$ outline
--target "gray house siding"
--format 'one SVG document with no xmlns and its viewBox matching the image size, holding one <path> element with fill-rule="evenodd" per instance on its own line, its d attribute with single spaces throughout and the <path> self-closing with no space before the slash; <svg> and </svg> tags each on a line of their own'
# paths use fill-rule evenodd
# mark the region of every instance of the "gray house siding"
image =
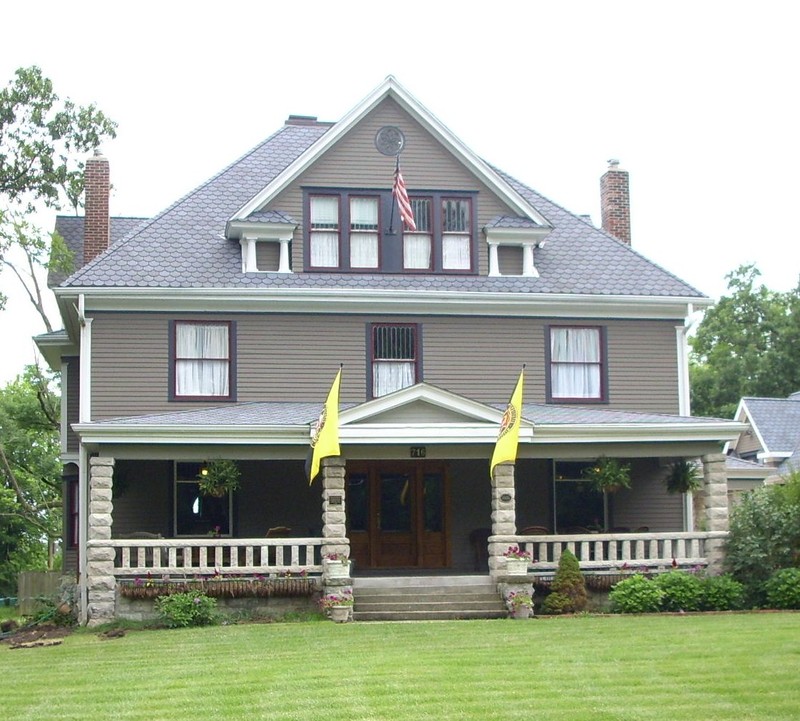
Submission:
<svg viewBox="0 0 800 721">
<path fill-rule="evenodd" d="M 79 449 L 79 440 L 77 435 L 72 429 L 72 424 L 78 421 L 79 417 L 80 383 L 80 361 L 78 357 L 63 358 L 66 363 L 66 378 L 62 378 L 62 388 L 65 389 L 67 406 L 66 410 L 67 422 L 66 445 L 67 453 L 78 453 Z"/>
<path fill-rule="evenodd" d="M 416 190 L 445 190 L 478 191 L 478 223 L 474 234 L 478 247 L 479 274 L 488 274 L 488 252 L 484 235 L 480 230 L 494 216 L 514 214 L 487 186 L 480 182 L 418 123 L 392 100 L 387 99 L 333 146 L 314 166 L 301 175 L 298 180 L 269 203 L 266 209 L 285 211 L 299 222 L 292 245 L 292 266 L 296 273 L 303 268 L 303 187 L 316 187 L 390 189 L 393 181 L 395 159 L 380 154 L 376 149 L 374 139 L 378 129 L 387 125 L 394 125 L 402 128 L 406 141 L 401 157 L 401 170 L 410 195 Z"/>
<path fill-rule="evenodd" d="M 346 315 L 321 316 L 240 314 L 223 317 L 237 323 L 236 369 L 239 402 L 286 400 L 316 402 L 324 398 L 339 362 L 345 365 L 341 396 L 343 402 L 359 402 L 367 399 L 368 363 L 367 333 L 370 323 L 415 322 L 422 325 L 422 380 L 482 402 L 505 402 L 522 364 L 527 363 L 526 402 L 545 403 L 545 336 L 549 319 Z M 97 314 L 93 324 L 92 400 L 93 420 L 201 407 L 197 404 L 168 401 L 168 328 L 170 319 L 198 319 L 198 316 L 136 313 L 122 314 Z M 677 414 L 677 360 L 672 322 L 613 320 L 602 323 L 607 329 L 609 402 L 602 407 Z"/>
</svg>

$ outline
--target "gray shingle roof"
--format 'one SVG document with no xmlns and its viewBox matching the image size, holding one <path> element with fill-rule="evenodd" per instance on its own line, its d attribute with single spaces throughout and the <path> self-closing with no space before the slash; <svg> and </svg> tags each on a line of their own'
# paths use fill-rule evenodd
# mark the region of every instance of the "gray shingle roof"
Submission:
<svg viewBox="0 0 800 721">
<path fill-rule="evenodd" d="M 530 203 L 554 226 L 543 249 L 536 250 L 535 261 L 540 277 L 510 277 L 313 273 L 281 274 L 242 274 L 239 243 L 224 238 L 225 222 L 329 129 L 328 125 L 286 126 L 228 167 L 69 278 L 64 285 L 85 287 L 217 288 L 355 288 L 514 293 L 533 293 L 684 297 L 704 297 L 703 294 L 581 218 L 566 211 L 513 178 L 498 171 L 499 176 Z"/>
<path fill-rule="evenodd" d="M 747 397 L 742 399 L 745 404 L 750 421 L 766 444 L 766 450 L 773 453 L 786 453 L 793 452 L 800 442 L 800 398 L 777 399 L 773 398 Z"/>
<path fill-rule="evenodd" d="M 74 268 L 80 268 L 83 264 L 83 250 L 84 216 L 64 216 L 60 215 L 56 217 L 55 229 L 63 238 L 69 250 L 74 254 Z M 148 219 L 137 217 L 114 216 L 110 218 L 110 245 L 117 243 Z M 68 274 L 54 270 L 49 273 L 48 282 L 51 287 L 58 285 L 66 279 Z"/>
<path fill-rule="evenodd" d="M 320 403 L 276 402 L 250 402 L 207 408 L 112 419 L 102 421 L 102 425 L 139 426 L 287 426 L 309 424 L 317 420 L 321 407 Z M 618 424 L 627 425 L 674 424 L 678 425 L 712 423 L 718 423 L 721 419 L 676 416 L 672 415 L 570 407 L 558 407 L 539 404 L 523 404 L 523 417 L 537 425 L 571 425 Z M 355 407 L 359 403 L 340 403 L 340 412 Z M 506 410 L 507 402 L 488 404 L 500 411 Z"/>
</svg>

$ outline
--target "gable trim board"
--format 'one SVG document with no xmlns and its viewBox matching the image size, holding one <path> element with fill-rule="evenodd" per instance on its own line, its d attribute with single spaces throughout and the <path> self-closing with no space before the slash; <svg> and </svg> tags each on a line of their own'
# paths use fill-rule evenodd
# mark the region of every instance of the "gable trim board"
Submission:
<svg viewBox="0 0 800 721">
<path fill-rule="evenodd" d="M 512 188 L 500 178 L 490 166 L 480 159 L 466 146 L 440 121 L 390 75 L 327 132 L 302 153 L 270 182 L 266 187 L 243 206 L 229 219 L 226 229 L 226 235 L 232 222 L 245 220 L 251 213 L 258 211 L 284 190 L 383 100 L 389 96 L 393 99 L 437 139 L 470 170 L 520 215 L 529 219 L 544 227 L 550 227 L 550 223 Z"/>
</svg>

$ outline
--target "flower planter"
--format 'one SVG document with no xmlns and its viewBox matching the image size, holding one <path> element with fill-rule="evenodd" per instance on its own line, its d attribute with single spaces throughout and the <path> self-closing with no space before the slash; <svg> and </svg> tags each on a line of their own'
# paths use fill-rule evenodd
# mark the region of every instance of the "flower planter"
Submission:
<svg viewBox="0 0 800 721">
<path fill-rule="evenodd" d="M 343 623 L 350 620 L 350 613 L 352 606 L 350 605 L 344 605 L 342 606 L 331 606 L 329 609 L 329 615 L 331 620 L 337 623 Z"/>
<path fill-rule="evenodd" d="M 329 578 L 333 579 L 350 578 L 350 562 L 344 563 L 340 561 L 326 561 L 324 562 L 325 570 L 325 575 Z"/>
<path fill-rule="evenodd" d="M 512 558 L 510 557 L 506 559 L 506 571 L 508 575 L 526 575 L 527 573 L 529 563 L 528 559 Z"/>
<path fill-rule="evenodd" d="M 511 618 L 516 619 L 527 619 L 530 617 L 532 609 L 528 606 L 517 606 L 513 608 L 510 613 Z"/>
</svg>

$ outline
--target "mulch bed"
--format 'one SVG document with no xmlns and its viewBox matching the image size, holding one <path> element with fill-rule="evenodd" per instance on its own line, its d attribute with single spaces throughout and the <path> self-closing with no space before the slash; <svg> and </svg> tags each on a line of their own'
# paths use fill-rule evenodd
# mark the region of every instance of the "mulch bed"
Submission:
<svg viewBox="0 0 800 721">
<path fill-rule="evenodd" d="M 42 624 L 34 627 L 22 627 L 13 631 L 4 638 L 0 639 L 0 643 L 5 643 L 12 649 L 41 647 L 58 645 L 62 643 L 64 638 L 72 633 L 73 628 L 66 626 L 59 626 L 52 624 Z"/>
</svg>

